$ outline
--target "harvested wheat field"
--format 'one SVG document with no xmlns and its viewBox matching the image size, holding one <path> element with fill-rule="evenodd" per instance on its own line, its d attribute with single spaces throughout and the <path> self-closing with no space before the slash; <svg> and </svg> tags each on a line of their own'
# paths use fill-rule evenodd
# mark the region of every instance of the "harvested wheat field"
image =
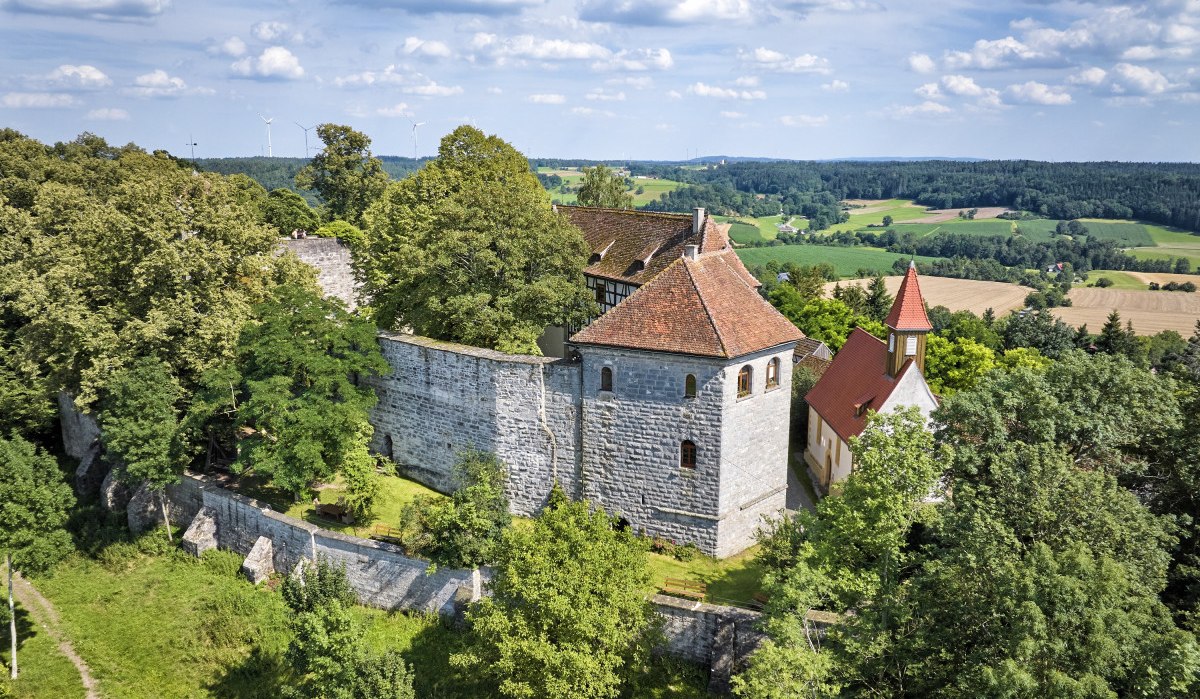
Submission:
<svg viewBox="0 0 1200 699">
<path fill-rule="evenodd" d="M 1154 334 L 1163 330 L 1175 330 L 1185 337 L 1191 336 L 1195 330 L 1196 321 L 1200 318 L 1200 293 L 1157 291 L 1138 291 L 1092 288 L 1074 288 L 1069 295 L 1072 303 L 1071 307 L 1053 309 L 1054 314 L 1066 322 L 1077 327 L 1086 323 L 1090 332 L 1098 332 L 1112 310 L 1117 310 L 1123 320 L 1131 320 L 1137 333 L 1143 335 Z M 1146 277 L 1184 277 L 1188 275 L 1167 275 L 1147 274 Z"/>
<path fill-rule="evenodd" d="M 1200 286 L 1200 276 L 1189 274 L 1159 273 L 1150 273 L 1130 271 L 1125 271 L 1124 273 L 1144 284 L 1148 284 L 1152 282 L 1163 284 L 1174 282 L 1182 283 L 1187 282 L 1191 282 Z"/>
<path fill-rule="evenodd" d="M 905 223 L 942 223 L 958 219 L 961 212 L 969 209 L 958 209 L 928 210 L 929 215 L 924 217 L 905 221 Z M 1000 214 L 1010 210 L 1005 207 L 979 207 L 973 220 L 992 219 L 997 218 Z"/>
<path fill-rule="evenodd" d="M 1024 307 L 1024 299 L 1033 290 L 1015 284 L 999 282 L 968 280 L 941 277 L 921 276 L 919 282 L 923 297 L 930 306 L 942 305 L 953 311 L 968 310 L 981 316 L 987 308 L 992 308 L 996 315 L 1000 316 L 1011 310 Z M 889 276 L 884 278 L 889 292 L 894 296 L 902 280 L 902 276 Z M 843 286 L 853 284 L 864 286 L 871 280 L 842 280 Z M 835 283 L 825 284 L 826 295 L 831 294 Z"/>
</svg>

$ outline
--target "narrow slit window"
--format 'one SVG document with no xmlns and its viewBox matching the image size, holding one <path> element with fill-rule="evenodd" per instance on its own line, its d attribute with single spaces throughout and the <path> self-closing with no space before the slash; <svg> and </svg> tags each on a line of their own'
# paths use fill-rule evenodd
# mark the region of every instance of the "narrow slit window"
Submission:
<svg viewBox="0 0 1200 699">
<path fill-rule="evenodd" d="M 692 469 L 696 469 L 696 445 L 691 440 L 685 440 L 681 443 L 680 452 L 680 464 L 681 468 Z"/>
<path fill-rule="evenodd" d="M 739 371 L 738 378 L 738 388 L 737 395 L 739 398 L 749 396 L 751 393 L 752 367 L 746 365 Z"/>
<path fill-rule="evenodd" d="M 613 373 L 611 367 L 604 367 L 601 371 L 601 382 L 600 391 L 607 391 L 611 392 L 613 389 Z"/>
<path fill-rule="evenodd" d="M 685 379 L 685 398 L 695 398 L 697 391 L 697 384 L 695 375 L 688 374 Z"/>
<path fill-rule="evenodd" d="M 779 358 L 772 358 L 767 366 L 766 383 L 766 388 L 773 388 L 779 386 L 779 376 L 780 362 Z"/>
</svg>

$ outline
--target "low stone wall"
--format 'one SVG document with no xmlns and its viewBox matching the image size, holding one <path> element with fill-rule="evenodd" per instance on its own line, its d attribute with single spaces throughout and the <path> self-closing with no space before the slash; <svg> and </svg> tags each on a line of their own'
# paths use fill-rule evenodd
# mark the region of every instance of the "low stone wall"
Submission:
<svg viewBox="0 0 1200 699">
<path fill-rule="evenodd" d="M 332 297 L 342 300 L 350 310 L 356 309 L 359 284 L 354 279 L 351 263 L 352 259 L 350 249 L 335 238 L 308 237 L 303 239 L 280 239 L 279 249 L 291 251 L 303 262 L 317 270 L 318 276 L 318 284 L 326 296 Z"/>
</svg>

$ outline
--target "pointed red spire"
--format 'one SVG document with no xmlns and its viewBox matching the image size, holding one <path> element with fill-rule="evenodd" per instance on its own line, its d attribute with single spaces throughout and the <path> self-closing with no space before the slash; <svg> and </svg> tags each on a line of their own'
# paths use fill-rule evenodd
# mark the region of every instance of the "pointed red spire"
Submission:
<svg viewBox="0 0 1200 699">
<path fill-rule="evenodd" d="M 885 321 L 885 325 L 898 331 L 922 331 L 927 332 L 932 330 L 932 326 L 929 320 L 919 286 L 915 261 L 910 261 L 910 265 L 900 286 L 893 305 Z"/>
</svg>

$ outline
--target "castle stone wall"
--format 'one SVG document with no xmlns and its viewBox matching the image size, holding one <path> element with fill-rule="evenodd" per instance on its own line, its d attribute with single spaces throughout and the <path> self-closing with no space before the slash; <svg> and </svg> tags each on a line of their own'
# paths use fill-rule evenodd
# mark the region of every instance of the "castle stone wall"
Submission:
<svg viewBox="0 0 1200 699">
<path fill-rule="evenodd" d="M 375 430 L 371 449 L 391 457 L 414 479 L 447 493 L 454 488 L 452 469 L 459 452 L 473 448 L 495 453 L 509 468 L 508 493 L 513 513 L 534 514 L 541 508 L 555 479 L 572 495 L 579 495 L 578 405 L 579 364 L 565 360 L 506 354 L 409 335 L 380 333 L 382 353 L 392 369 L 389 374 L 374 381 L 379 400 L 370 417 Z"/>
<path fill-rule="evenodd" d="M 341 299 L 352 311 L 357 305 L 358 285 L 353 277 L 350 249 L 335 238 L 308 237 L 301 239 L 284 238 L 279 243 L 281 249 L 291 251 L 303 262 L 316 269 L 318 273 L 318 284 L 326 296 Z"/>
</svg>

